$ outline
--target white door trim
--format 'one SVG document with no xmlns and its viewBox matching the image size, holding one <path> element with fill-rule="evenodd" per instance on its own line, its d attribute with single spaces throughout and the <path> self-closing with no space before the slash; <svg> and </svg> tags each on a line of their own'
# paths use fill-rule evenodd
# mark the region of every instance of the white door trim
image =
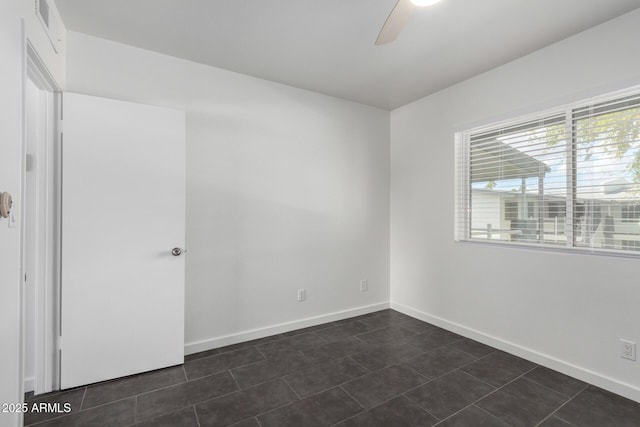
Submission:
<svg viewBox="0 0 640 427">
<path fill-rule="evenodd" d="M 35 337 L 23 337 L 23 357 L 25 357 L 24 344 L 28 338 L 35 339 L 35 366 L 33 378 L 23 378 L 25 389 L 33 389 L 36 394 L 45 393 L 59 388 L 59 360 L 57 346 L 57 339 L 59 328 L 59 288 L 60 262 L 59 258 L 60 232 L 60 132 L 58 121 L 60 114 L 60 88 L 57 84 L 29 41 L 27 39 L 25 61 L 25 84 L 30 79 L 45 95 L 46 105 L 42 107 L 46 117 L 46 139 L 39 148 L 39 154 L 42 160 L 35 163 L 39 182 L 36 196 L 39 201 L 39 207 L 35 213 L 35 222 L 39 225 L 36 232 L 37 252 L 42 256 L 36 256 L 35 301 L 26 301 L 24 297 L 24 279 L 26 272 L 26 238 L 25 234 L 26 202 L 21 213 L 22 235 L 22 250 L 21 275 L 23 282 L 23 294 L 22 321 L 25 325 L 25 304 L 30 303 L 34 305 L 36 315 L 35 328 Z M 22 200 L 26 200 L 26 154 L 27 140 L 23 137 Z M 24 326 L 21 333 L 26 334 Z"/>
</svg>

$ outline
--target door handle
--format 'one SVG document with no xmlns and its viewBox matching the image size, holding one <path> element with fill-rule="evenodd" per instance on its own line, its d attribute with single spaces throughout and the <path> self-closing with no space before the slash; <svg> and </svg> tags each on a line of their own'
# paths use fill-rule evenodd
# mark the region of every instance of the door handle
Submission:
<svg viewBox="0 0 640 427">
<path fill-rule="evenodd" d="M 176 247 L 172 249 L 171 254 L 174 256 L 180 256 L 183 252 L 187 252 L 182 249 L 177 247 Z"/>
</svg>

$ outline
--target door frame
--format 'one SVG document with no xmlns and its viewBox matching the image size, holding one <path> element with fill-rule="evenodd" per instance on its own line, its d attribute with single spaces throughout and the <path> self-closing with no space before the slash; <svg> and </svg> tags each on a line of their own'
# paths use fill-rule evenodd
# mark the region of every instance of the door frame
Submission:
<svg viewBox="0 0 640 427">
<path fill-rule="evenodd" d="M 21 262 L 22 324 L 22 359 L 26 356 L 25 345 L 26 339 L 34 339 L 35 362 L 33 384 L 26 384 L 24 376 L 24 361 L 23 366 L 22 378 L 25 388 L 32 388 L 36 395 L 59 389 L 60 379 L 58 339 L 60 326 L 59 313 L 60 278 L 61 184 L 61 89 L 30 42 L 26 40 L 23 92 L 25 94 L 28 79 L 45 93 L 47 106 L 44 110 L 46 117 L 46 139 L 44 146 L 43 161 L 36 161 L 37 176 L 46 178 L 44 187 L 37 187 L 35 196 L 43 208 L 35 212 L 34 223 L 38 224 L 36 232 L 36 250 L 43 256 L 37 256 L 34 263 L 37 274 L 35 284 L 35 301 L 25 301 L 25 275 L 27 271 L 26 207 L 27 189 L 27 147 L 26 132 L 27 108 L 23 105 L 23 125 L 25 132 L 22 143 L 21 193 L 22 207 L 20 215 L 22 250 Z M 35 312 L 35 337 L 27 337 L 25 328 L 26 304 L 33 304 Z M 22 95 L 26 104 L 26 96 Z"/>
</svg>

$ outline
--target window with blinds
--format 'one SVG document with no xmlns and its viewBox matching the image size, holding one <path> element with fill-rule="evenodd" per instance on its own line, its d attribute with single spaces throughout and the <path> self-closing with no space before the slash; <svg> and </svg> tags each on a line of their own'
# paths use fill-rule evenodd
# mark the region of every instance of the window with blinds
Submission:
<svg viewBox="0 0 640 427">
<path fill-rule="evenodd" d="M 640 255 L 640 90 L 630 93 L 580 103 L 523 119 L 463 132 L 457 135 L 456 160 L 456 239 L 460 241 L 484 242 L 594 251 L 634 253 Z"/>
</svg>

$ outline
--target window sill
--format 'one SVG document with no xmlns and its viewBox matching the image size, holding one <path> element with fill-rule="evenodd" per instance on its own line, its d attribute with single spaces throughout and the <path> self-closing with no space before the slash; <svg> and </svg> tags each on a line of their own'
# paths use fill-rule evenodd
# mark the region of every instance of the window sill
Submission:
<svg viewBox="0 0 640 427">
<path fill-rule="evenodd" d="M 455 240 L 456 244 L 469 246 L 498 248 L 502 249 L 554 253 L 568 255 L 579 255 L 621 258 L 636 260 L 640 260 L 640 251 L 636 252 L 632 252 L 616 250 L 611 250 L 595 248 L 590 248 L 541 246 L 537 244 L 533 244 L 506 242 L 493 242 L 474 240 Z"/>
</svg>

